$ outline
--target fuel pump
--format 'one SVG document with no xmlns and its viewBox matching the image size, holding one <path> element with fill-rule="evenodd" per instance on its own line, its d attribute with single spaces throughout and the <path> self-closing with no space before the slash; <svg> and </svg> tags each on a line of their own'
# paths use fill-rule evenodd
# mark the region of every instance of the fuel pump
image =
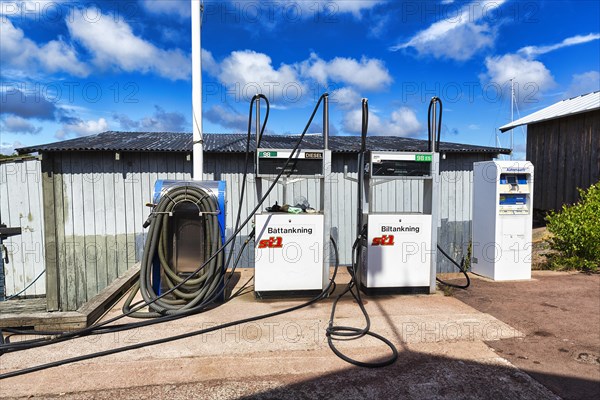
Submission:
<svg viewBox="0 0 600 400">
<path fill-rule="evenodd" d="M 363 148 L 364 154 L 360 155 L 359 167 L 363 178 L 361 183 L 364 226 L 359 226 L 359 232 L 364 231 L 360 255 L 360 287 L 366 294 L 397 293 L 434 293 L 436 287 L 437 237 L 439 174 L 439 132 L 437 141 L 432 134 L 441 123 L 441 102 L 435 96 L 430 102 L 430 132 L 427 150 L 420 152 L 367 151 Z M 417 209 L 405 210 L 381 211 L 375 201 L 375 189 L 378 185 L 393 184 L 399 181 L 419 183 L 419 203 Z M 439 104 L 440 110 L 440 118 L 436 121 L 435 116 Z"/>
<path fill-rule="evenodd" d="M 257 298 L 300 295 L 316 295 L 325 289 L 329 281 L 329 262 L 325 256 L 330 233 L 329 210 L 329 193 L 325 188 L 326 178 L 331 174 L 331 152 L 328 145 L 329 133 L 329 120 L 328 95 L 323 96 L 323 149 L 295 149 L 267 148 L 261 147 L 261 136 L 257 136 L 256 163 L 256 183 L 258 198 L 262 198 L 262 181 L 272 181 L 283 172 L 277 183 L 283 186 L 283 195 L 277 203 L 267 211 L 259 212 L 255 215 L 255 276 L 254 280 L 255 294 Z M 317 181 L 319 203 L 317 207 L 305 204 L 298 204 L 288 196 L 288 185 L 304 180 Z"/>
</svg>

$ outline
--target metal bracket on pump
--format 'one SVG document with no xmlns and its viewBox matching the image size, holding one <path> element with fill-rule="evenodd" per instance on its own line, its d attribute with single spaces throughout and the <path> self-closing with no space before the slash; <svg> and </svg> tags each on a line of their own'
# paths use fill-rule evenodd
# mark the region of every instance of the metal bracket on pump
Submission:
<svg viewBox="0 0 600 400">
<path fill-rule="evenodd" d="M 323 149 L 287 149 L 263 147 L 261 137 L 257 135 L 256 162 L 256 185 L 258 198 L 262 198 L 262 181 L 274 180 L 281 174 L 283 188 L 282 197 L 271 199 L 298 211 L 288 197 L 290 191 L 294 192 L 302 188 L 291 184 L 309 179 L 319 181 L 319 192 L 312 196 L 318 207 L 311 207 L 310 212 L 289 213 L 285 212 L 258 212 L 255 217 L 256 238 L 255 243 L 255 293 L 257 298 L 274 297 L 287 297 L 297 295 L 311 295 L 321 293 L 329 281 L 329 260 L 327 254 L 330 230 L 330 224 L 328 212 L 330 204 L 330 195 L 326 187 L 326 178 L 331 174 L 331 153 L 329 149 L 329 111 L 328 94 L 323 96 Z"/>
<path fill-rule="evenodd" d="M 439 183 L 439 133 L 436 141 L 433 133 L 441 122 L 441 118 L 436 124 L 435 115 L 439 99 L 433 97 L 429 109 L 429 138 L 426 150 L 421 152 L 368 151 L 359 155 L 359 179 L 363 178 L 362 193 L 364 212 L 363 216 L 367 225 L 366 239 L 363 245 L 361 263 L 361 289 L 367 294 L 402 293 L 434 293 L 436 288 L 438 199 Z M 394 210 L 384 209 L 373 188 L 385 184 L 398 186 L 398 182 L 416 182 L 421 188 L 418 195 L 408 201 L 408 207 L 397 206 Z M 435 116 L 432 121 L 431 114 L 432 109 Z"/>
</svg>

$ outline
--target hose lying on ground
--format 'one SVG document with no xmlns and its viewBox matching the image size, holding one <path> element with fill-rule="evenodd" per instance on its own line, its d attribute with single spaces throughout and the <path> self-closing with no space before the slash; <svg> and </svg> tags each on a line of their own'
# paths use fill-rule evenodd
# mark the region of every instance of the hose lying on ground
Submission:
<svg viewBox="0 0 600 400">
<path fill-rule="evenodd" d="M 448 283 L 436 277 L 437 282 L 446 286 L 456 288 L 463 289 L 467 289 L 470 285 L 470 278 L 464 266 L 465 261 L 464 256 L 460 264 L 458 263 L 452 258 L 438 245 L 437 247 L 439 251 L 461 271 L 464 275 L 466 279 L 466 284 L 462 285 Z"/>
</svg>

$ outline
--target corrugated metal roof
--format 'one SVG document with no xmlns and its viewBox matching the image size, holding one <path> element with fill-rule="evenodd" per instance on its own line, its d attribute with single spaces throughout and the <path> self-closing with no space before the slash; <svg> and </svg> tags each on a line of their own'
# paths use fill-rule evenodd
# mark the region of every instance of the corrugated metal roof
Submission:
<svg viewBox="0 0 600 400">
<path fill-rule="evenodd" d="M 103 133 L 48 144 L 19 148 L 16 152 L 23 154 L 36 152 L 81 151 L 117 151 L 126 152 L 130 151 L 155 152 L 192 152 L 192 133 L 156 132 L 122 132 L 108 131 Z M 367 138 L 367 146 L 368 150 L 389 151 L 425 151 L 428 143 L 424 140 L 390 136 L 373 136 Z M 245 151 L 247 134 L 215 134 L 205 133 L 204 138 L 204 148 L 206 153 L 240 153 Z M 510 154 L 509 149 L 442 142 L 440 146 L 442 152 L 452 153 L 461 152 Z M 360 136 L 330 136 L 330 148 L 333 152 L 344 153 L 357 153 L 360 147 Z M 283 149 L 293 147 L 300 135 L 264 135 L 260 147 L 267 148 Z M 322 134 L 306 134 L 300 148 L 309 149 L 315 149 L 322 148 Z M 256 145 L 253 134 L 250 145 L 250 150 L 254 149 Z"/>
<path fill-rule="evenodd" d="M 596 91 L 591 93 L 561 101 L 543 109 L 505 125 L 499 128 L 502 133 L 519 126 L 545 121 L 598 109 L 600 109 L 600 91 Z"/>
</svg>

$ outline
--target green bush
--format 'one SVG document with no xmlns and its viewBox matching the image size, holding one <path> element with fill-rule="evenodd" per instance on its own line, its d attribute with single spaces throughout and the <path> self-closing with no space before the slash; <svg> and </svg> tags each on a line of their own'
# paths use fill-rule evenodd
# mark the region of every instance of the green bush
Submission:
<svg viewBox="0 0 600 400">
<path fill-rule="evenodd" d="M 548 241 L 551 249 L 557 252 L 548 257 L 551 268 L 570 269 L 597 272 L 600 266 L 600 181 L 585 191 L 580 189 L 580 201 L 572 205 L 563 205 L 560 212 L 551 212 L 546 218 L 548 230 L 554 235 Z"/>
</svg>

